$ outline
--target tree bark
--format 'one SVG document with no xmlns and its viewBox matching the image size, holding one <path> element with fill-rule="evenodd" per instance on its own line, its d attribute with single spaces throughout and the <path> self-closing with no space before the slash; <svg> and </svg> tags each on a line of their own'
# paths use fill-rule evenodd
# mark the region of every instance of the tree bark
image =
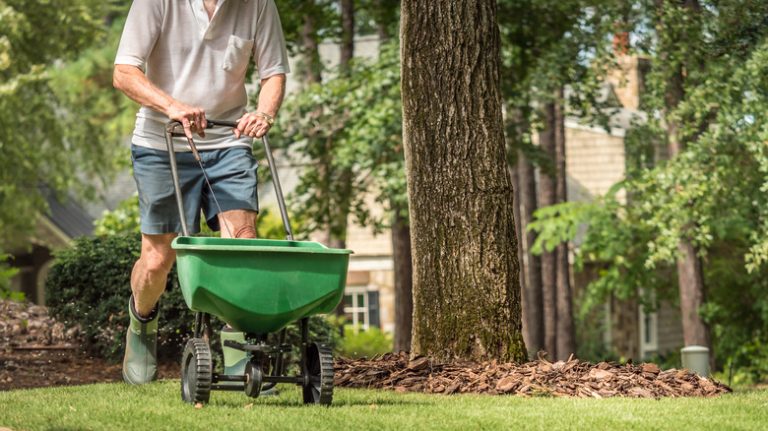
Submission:
<svg viewBox="0 0 768 431">
<path fill-rule="evenodd" d="M 570 279 L 570 271 L 568 242 L 563 242 L 557 246 L 556 253 L 557 262 L 556 267 L 557 272 L 556 277 L 557 329 L 556 356 L 557 360 L 567 360 L 570 354 L 575 354 L 576 342 L 573 316 L 572 293 Z M 556 173 L 556 199 L 559 204 L 567 201 L 567 189 L 565 120 L 564 92 L 562 86 L 557 90 L 555 108 L 555 149 Z"/>
<path fill-rule="evenodd" d="M 531 249 L 536 239 L 536 234 L 532 231 L 528 232 L 527 227 L 533 219 L 533 214 L 537 208 L 535 172 L 534 166 L 525 156 L 522 151 L 518 151 L 517 167 L 520 193 L 519 198 L 520 215 L 521 221 L 520 236 L 525 254 L 526 264 L 524 265 L 525 280 L 522 297 L 523 303 L 523 326 L 526 345 L 529 352 L 533 354 L 545 348 L 544 339 L 544 320 L 542 294 L 542 265 L 540 256 L 532 254 Z"/>
<path fill-rule="evenodd" d="M 557 251 L 545 251 L 541 256 L 543 317 L 544 321 L 544 347 L 550 359 L 557 358 Z M 539 144 L 542 151 L 549 156 L 549 160 L 555 162 L 555 134 L 556 124 L 554 103 L 549 102 L 544 105 L 544 129 L 539 132 Z M 556 184 L 553 166 L 543 166 L 539 172 L 539 206 L 544 207 L 556 204 Z"/>
<path fill-rule="evenodd" d="M 340 0 L 342 24 L 342 33 L 340 49 L 340 63 L 343 73 L 348 74 L 349 72 L 349 64 L 354 56 L 354 39 L 355 25 L 354 14 L 355 12 L 353 0 Z"/>
<path fill-rule="evenodd" d="M 388 24 L 384 19 L 379 19 L 376 21 L 377 33 L 379 38 L 379 42 L 383 43 L 387 42 L 390 38 L 390 34 Z M 374 0 L 374 7 L 379 11 L 380 11 L 378 15 L 383 15 L 381 11 L 382 11 L 385 6 L 385 0 Z"/>
<path fill-rule="evenodd" d="M 413 303 L 412 291 L 411 236 L 407 218 L 403 217 L 399 208 L 395 208 L 392 226 L 392 242 L 393 250 L 395 297 L 395 318 L 394 351 L 411 351 L 411 346 Z"/>
<path fill-rule="evenodd" d="M 322 69 L 319 55 L 317 31 L 315 19 L 311 14 L 306 14 L 304 18 L 304 22 L 301 33 L 302 37 L 303 65 L 302 66 L 304 79 L 307 84 L 322 82 Z"/>
<path fill-rule="evenodd" d="M 524 361 L 526 357 L 521 328 L 519 269 L 513 211 L 513 192 L 507 167 L 501 109 L 499 31 L 496 22 L 496 5 L 494 0 L 470 0 L 458 3 L 453 0 L 407 0 L 402 3 L 401 42 L 404 137 L 412 235 L 414 312 L 412 352 L 447 360 L 458 358 L 476 360 Z"/>
</svg>

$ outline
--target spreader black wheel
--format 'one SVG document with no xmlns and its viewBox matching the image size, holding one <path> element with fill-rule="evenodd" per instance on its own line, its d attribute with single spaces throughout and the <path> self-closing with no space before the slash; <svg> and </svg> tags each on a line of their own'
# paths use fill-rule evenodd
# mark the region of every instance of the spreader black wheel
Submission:
<svg viewBox="0 0 768 431">
<path fill-rule="evenodd" d="M 333 383 L 334 379 L 333 360 L 331 349 L 326 346 L 313 343 L 308 346 L 306 354 L 306 362 L 304 365 L 304 374 L 307 378 L 303 387 L 303 398 L 305 404 L 314 403 L 326 405 L 331 405 L 333 394 Z"/>
<path fill-rule="evenodd" d="M 182 358 L 181 377 L 181 394 L 184 401 L 190 403 L 205 403 L 209 402 L 212 379 L 212 361 L 211 352 L 208 344 L 201 338 L 191 338 L 186 344 Z"/>
<path fill-rule="evenodd" d="M 246 395 L 250 397 L 254 398 L 258 397 L 260 393 L 263 380 L 263 374 L 261 366 L 249 362 L 246 365 L 245 373 L 246 377 L 245 387 L 244 387 Z"/>
</svg>

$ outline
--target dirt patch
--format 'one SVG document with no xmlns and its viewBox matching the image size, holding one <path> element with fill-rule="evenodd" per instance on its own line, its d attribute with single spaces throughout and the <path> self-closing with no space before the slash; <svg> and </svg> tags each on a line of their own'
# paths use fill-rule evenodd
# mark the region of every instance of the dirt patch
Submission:
<svg viewBox="0 0 768 431">
<path fill-rule="evenodd" d="M 335 386 L 365 388 L 390 389 L 400 392 L 420 392 L 444 394 L 464 393 L 503 394 L 513 394 L 527 396 L 558 396 L 603 398 L 610 397 L 656 398 L 663 397 L 711 397 L 732 391 L 726 386 L 713 380 L 701 377 L 687 370 L 670 369 L 662 371 L 657 365 L 648 363 L 639 365 L 627 364 L 622 365 L 604 362 L 593 364 L 573 359 L 566 361 L 550 362 L 542 358 L 523 364 L 498 363 L 494 361 L 481 363 L 441 363 L 426 357 L 411 358 L 405 353 L 393 353 L 369 360 L 353 360 L 341 358 L 335 364 Z"/>
</svg>

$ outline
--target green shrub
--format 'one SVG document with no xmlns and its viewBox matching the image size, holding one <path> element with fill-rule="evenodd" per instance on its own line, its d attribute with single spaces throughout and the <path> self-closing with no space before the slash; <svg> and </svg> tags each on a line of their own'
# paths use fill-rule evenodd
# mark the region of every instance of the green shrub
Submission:
<svg viewBox="0 0 768 431">
<path fill-rule="evenodd" d="M 106 237 L 80 238 L 76 240 L 73 247 L 59 252 L 46 282 L 46 294 L 51 315 L 68 327 L 80 325 L 83 345 L 91 355 L 119 362 L 122 357 L 125 334 L 129 319 L 127 309 L 130 292 L 130 276 L 132 268 L 140 253 L 140 236 L 136 234 L 117 234 Z M 160 302 L 160 311 L 158 355 L 161 360 L 178 360 L 184 344 L 192 332 L 194 313 L 187 308 L 177 284 L 175 268 L 171 272 L 165 293 Z M 335 347 L 338 340 L 337 332 L 331 322 L 321 316 L 313 316 L 310 320 L 310 335 L 312 340 L 323 342 Z M 296 344 L 300 337 L 297 325 L 289 325 L 287 341 Z M 212 326 L 216 329 L 223 327 L 222 322 L 212 316 Z M 211 344 L 219 346 L 216 334 Z"/>
<path fill-rule="evenodd" d="M 122 356 L 125 333 L 128 323 L 128 299 L 130 295 L 130 275 L 134 264 L 140 253 L 140 236 L 136 234 L 119 234 L 110 236 L 77 239 L 73 247 L 58 253 L 46 283 L 46 297 L 51 315 L 68 326 L 80 325 L 85 349 L 92 355 L 112 360 L 119 360 Z M 176 277 L 174 268 L 169 279 L 166 292 L 160 302 L 159 356 L 166 359 L 175 358 L 191 329 L 193 322 L 193 313 L 188 310 L 178 289 L 174 289 Z"/>
<path fill-rule="evenodd" d="M 348 357 L 365 357 L 369 358 L 392 351 L 393 347 L 393 341 L 391 335 L 382 331 L 376 327 L 372 327 L 367 330 L 360 329 L 356 331 L 352 325 L 345 327 L 344 336 L 339 347 L 339 354 Z"/>
</svg>

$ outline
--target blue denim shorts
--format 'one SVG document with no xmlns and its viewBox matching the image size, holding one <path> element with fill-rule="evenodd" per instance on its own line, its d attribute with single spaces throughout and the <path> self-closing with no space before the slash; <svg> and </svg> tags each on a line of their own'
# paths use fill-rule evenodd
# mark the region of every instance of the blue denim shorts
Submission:
<svg viewBox="0 0 768 431">
<path fill-rule="evenodd" d="M 134 176 L 138 189 L 141 225 L 141 232 L 147 234 L 177 233 L 182 231 L 170 167 L 168 153 L 164 151 L 132 145 L 131 151 Z M 250 147 L 232 147 L 231 148 L 203 151 L 199 152 L 216 198 L 222 211 L 241 209 L 258 211 L 257 180 L 257 161 L 253 158 Z M 191 152 L 176 152 L 180 185 L 183 195 L 185 216 L 190 234 L 198 233 L 200 229 L 201 209 L 209 227 L 215 231 L 219 230 L 218 210 L 198 163 Z"/>
</svg>

